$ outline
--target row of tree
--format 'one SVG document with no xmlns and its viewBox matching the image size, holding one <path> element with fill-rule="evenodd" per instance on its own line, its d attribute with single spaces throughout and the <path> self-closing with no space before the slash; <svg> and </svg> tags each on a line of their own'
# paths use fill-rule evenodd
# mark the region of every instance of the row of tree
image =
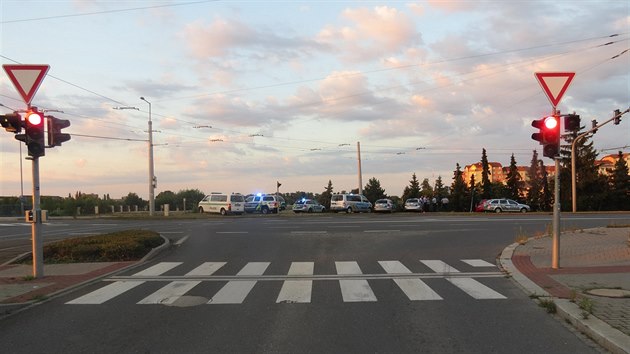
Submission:
<svg viewBox="0 0 630 354">
<path fill-rule="evenodd" d="M 447 211 L 470 211 L 481 199 L 508 198 L 524 202 L 537 211 L 551 211 L 553 202 L 554 179 L 548 175 L 543 160 L 539 159 L 537 151 L 534 149 L 528 172 L 528 180 L 524 181 L 518 171 L 516 160 L 512 154 L 505 183 L 490 181 L 490 164 L 484 147 L 481 157 L 481 181 L 475 181 L 475 175 L 471 175 L 470 180 L 465 181 L 461 167 L 457 162 L 450 186 L 445 185 L 440 175 L 432 185 L 427 177 L 420 182 L 414 172 L 400 196 L 388 195 L 377 178 L 371 177 L 361 192 L 372 202 L 382 198 L 391 198 L 400 208 L 408 198 L 424 196 L 430 198 L 435 197 L 439 202 L 444 197 L 449 199 Z M 593 147 L 591 134 L 576 144 L 576 175 L 577 209 L 581 211 L 630 210 L 630 174 L 628 166 L 620 150 L 614 169 L 601 174 L 597 165 L 597 154 Z M 41 197 L 42 209 L 48 210 L 52 215 L 60 215 L 93 214 L 97 206 L 100 213 L 110 213 L 113 206 L 117 212 L 122 207 L 128 210 L 148 210 L 148 202 L 139 197 L 136 193 L 131 193 L 119 200 L 115 200 L 106 195 L 101 198 L 97 195 L 76 192 L 74 196 L 63 197 Z M 165 191 L 156 195 L 156 210 L 168 204 L 171 210 L 196 211 L 197 203 L 205 197 L 204 193 L 198 189 L 188 189 L 177 192 Z M 576 130 L 565 136 L 566 145 L 561 150 L 561 164 L 559 173 L 561 205 L 562 210 L 571 210 L 571 152 L 567 149 L 580 132 Z M 282 194 L 289 206 L 302 197 L 317 200 L 329 210 L 331 197 L 336 192 L 330 179 L 323 192 L 319 193 L 300 191 Z M 20 215 L 22 210 L 30 208 L 30 201 L 21 201 L 16 197 L 0 197 L 0 215 Z M 358 188 L 350 191 L 350 193 L 359 193 Z M 344 189 L 338 193 L 347 193 Z"/>
</svg>

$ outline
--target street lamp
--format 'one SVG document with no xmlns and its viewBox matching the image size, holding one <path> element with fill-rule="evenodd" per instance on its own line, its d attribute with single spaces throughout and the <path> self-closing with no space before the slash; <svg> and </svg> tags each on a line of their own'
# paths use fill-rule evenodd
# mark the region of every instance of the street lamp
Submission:
<svg viewBox="0 0 630 354">
<path fill-rule="evenodd" d="M 155 199 L 154 195 L 155 183 L 154 169 L 153 152 L 152 124 L 151 109 L 151 103 L 143 97 L 139 98 L 149 104 L 149 109 L 148 130 L 149 138 L 148 142 L 149 156 L 149 215 L 153 216 L 154 211 Z"/>
</svg>

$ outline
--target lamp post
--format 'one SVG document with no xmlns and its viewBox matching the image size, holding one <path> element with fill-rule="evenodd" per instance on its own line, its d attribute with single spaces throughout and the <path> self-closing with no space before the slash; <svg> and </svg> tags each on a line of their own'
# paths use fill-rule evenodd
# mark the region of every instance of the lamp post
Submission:
<svg viewBox="0 0 630 354">
<path fill-rule="evenodd" d="M 155 185 L 154 168 L 153 153 L 152 122 L 151 103 L 143 97 L 139 98 L 149 104 L 149 109 L 148 130 L 149 138 L 148 142 L 149 156 L 149 215 L 153 217 L 154 211 L 155 200 L 154 193 Z"/>
</svg>

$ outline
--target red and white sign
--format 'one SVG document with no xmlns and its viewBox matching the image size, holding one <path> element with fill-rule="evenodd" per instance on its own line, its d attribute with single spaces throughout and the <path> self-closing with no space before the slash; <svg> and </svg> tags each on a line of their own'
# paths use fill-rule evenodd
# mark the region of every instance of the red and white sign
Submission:
<svg viewBox="0 0 630 354">
<path fill-rule="evenodd" d="M 570 72 L 561 72 L 559 73 L 535 73 L 535 75 L 540 84 L 551 103 L 554 108 L 556 108 L 573 79 L 576 73 Z"/>
<path fill-rule="evenodd" d="M 50 67 L 49 65 L 17 64 L 4 64 L 3 68 L 26 104 L 29 106 L 33 98 Z"/>
</svg>

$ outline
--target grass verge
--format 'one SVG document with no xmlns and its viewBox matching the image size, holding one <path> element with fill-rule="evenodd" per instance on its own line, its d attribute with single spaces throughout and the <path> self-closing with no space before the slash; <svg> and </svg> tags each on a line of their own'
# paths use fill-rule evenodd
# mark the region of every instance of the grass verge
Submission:
<svg viewBox="0 0 630 354">
<path fill-rule="evenodd" d="M 63 240 L 46 245 L 43 250 L 43 257 L 46 264 L 72 263 L 101 262 L 134 261 L 138 260 L 145 256 L 151 249 L 160 245 L 165 241 L 162 238 L 157 232 L 146 230 L 127 230 L 104 234 Z M 29 264 L 33 261 L 29 258 L 20 263 Z"/>
</svg>

